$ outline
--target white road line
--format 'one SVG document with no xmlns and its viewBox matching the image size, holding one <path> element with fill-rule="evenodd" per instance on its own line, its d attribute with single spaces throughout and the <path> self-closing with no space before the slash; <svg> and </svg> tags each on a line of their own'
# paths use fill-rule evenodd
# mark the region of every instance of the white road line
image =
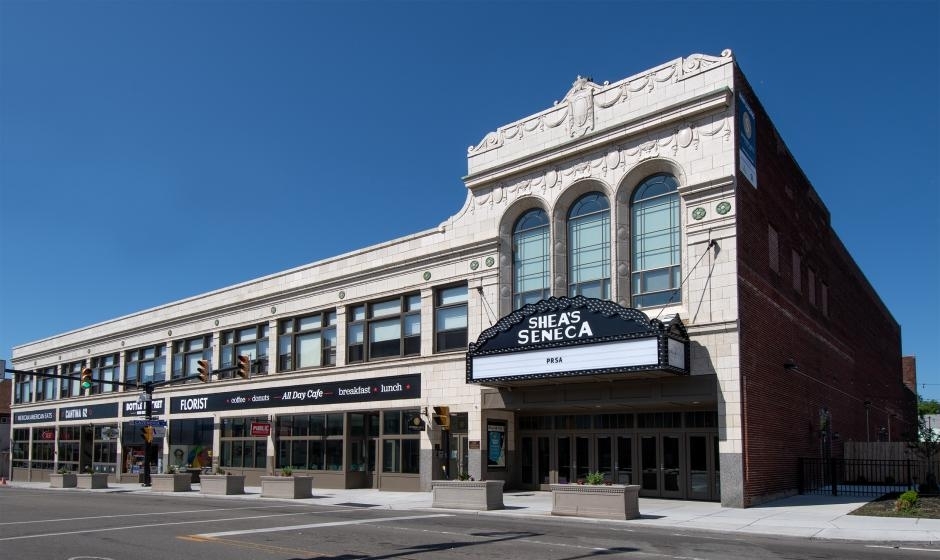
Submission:
<svg viewBox="0 0 940 560">
<path fill-rule="evenodd" d="M 929 552 L 940 553 L 940 549 L 932 548 L 925 548 L 905 547 L 901 546 L 879 545 L 865 545 L 866 548 L 878 548 L 898 550 L 911 551 L 920 551 Z"/>
<path fill-rule="evenodd" d="M 107 519 L 114 519 L 128 517 L 147 516 L 176 515 L 192 513 L 200 513 L 220 511 L 233 511 L 251 509 L 271 509 L 281 507 L 290 506 L 297 507 L 290 504 L 282 504 L 284 505 L 261 506 L 237 508 L 224 508 L 159 512 L 135 513 L 127 514 L 63 518 L 44 519 L 24 521 L 0 522 L 0 526 L 23 524 L 63 522 L 70 522 L 80 520 Z"/>
<path fill-rule="evenodd" d="M 7 541 L 81 534 L 136 529 L 202 523 L 224 522 L 255 519 L 262 519 L 276 517 L 313 514 L 317 515 L 327 513 L 350 512 L 348 508 L 335 510 L 309 511 L 280 514 L 241 517 L 222 519 L 208 519 L 162 523 L 150 523 L 142 525 L 110 527 L 82 530 L 26 535 L 10 537 L 0 537 L 0 542 Z"/>
<path fill-rule="evenodd" d="M 310 524 L 241 530 L 199 534 L 191 536 L 201 538 L 211 538 L 250 534 L 287 531 L 337 526 L 355 525 L 369 523 L 377 523 L 397 521 L 444 517 L 452 517 L 454 514 L 428 514 L 423 515 L 395 517 L 329 522 Z"/>
</svg>

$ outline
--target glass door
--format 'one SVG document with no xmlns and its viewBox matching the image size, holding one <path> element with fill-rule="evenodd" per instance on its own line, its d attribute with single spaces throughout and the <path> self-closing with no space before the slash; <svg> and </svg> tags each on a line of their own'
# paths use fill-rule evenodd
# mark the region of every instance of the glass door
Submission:
<svg viewBox="0 0 940 560">
<path fill-rule="evenodd" d="M 616 465 L 615 463 L 616 476 L 614 482 L 618 484 L 624 484 L 629 485 L 637 482 L 633 473 L 633 438 L 629 437 L 619 436 L 616 439 L 617 443 L 616 452 Z"/>
<path fill-rule="evenodd" d="M 613 462 L 614 458 L 613 447 L 613 437 L 605 435 L 600 435 L 596 437 L 597 460 L 597 471 L 603 474 L 605 481 L 614 482 L 613 469 L 614 469 Z"/>
<path fill-rule="evenodd" d="M 660 491 L 659 474 L 659 454 L 658 437 L 654 435 L 645 435 L 640 437 L 640 451 L 641 487 L 640 491 L 642 495 L 658 496 Z"/>
<path fill-rule="evenodd" d="M 557 437 L 557 446 L 556 450 L 557 464 L 557 483 L 562 484 L 571 483 L 575 481 L 572 477 L 574 473 L 573 457 L 571 446 L 571 438 L 567 436 Z"/>
<path fill-rule="evenodd" d="M 575 440 L 575 480 L 584 480 L 592 470 L 591 457 L 591 438 L 584 436 L 578 436 L 574 438 Z"/>
<path fill-rule="evenodd" d="M 712 500 L 717 499 L 720 495 L 718 476 L 717 454 L 713 451 L 717 450 L 717 436 L 710 434 L 691 434 L 687 436 L 688 464 L 688 497 L 692 499 Z"/>
<path fill-rule="evenodd" d="M 681 475 L 681 456 L 682 452 L 681 447 L 681 439 L 679 435 L 661 435 L 662 455 L 662 497 L 682 497 L 683 483 Z"/>
<path fill-rule="evenodd" d="M 684 485 L 682 470 L 683 442 L 679 435 L 663 435 L 644 435 L 640 436 L 641 495 L 652 497 L 662 497 L 679 498 L 683 497 Z"/>
</svg>

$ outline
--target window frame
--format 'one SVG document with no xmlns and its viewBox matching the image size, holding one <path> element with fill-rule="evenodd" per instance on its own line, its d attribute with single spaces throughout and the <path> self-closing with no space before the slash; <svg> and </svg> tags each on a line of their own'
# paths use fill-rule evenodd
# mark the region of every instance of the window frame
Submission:
<svg viewBox="0 0 940 560">
<path fill-rule="evenodd" d="M 607 300 L 611 298 L 611 266 L 610 203 L 608 197 L 601 191 L 592 191 L 577 198 L 570 207 L 567 216 L 567 263 L 568 297 L 580 295 Z M 600 244 L 594 246 L 575 242 L 576 238 L 580 238 L 582 233 L 589 232 L 595 228 L 601 232 Z M 604 270 L 601 276 L 587 280 L 575 282 L 575 278 L 580 277 L 584 272 L 593 268 Z M 600 261 L 581 265 L 581 257 L 598 251 L 601 256 Z M 596 285 L 597 294 L 584 294 L 589 285 Z M 592 209 L 586 208 L 592 204 L 596 205 L 601 199 L 605 207 Z M 588 228 L 579 228 L 583 223 Z M 600 224 L 593 224 L 599 218 Z"/>
<path fill-rule="evenodd" d="M 469 319 L 469 289 L 466 283 L 438 287 L 434 291 L 434 352 L 466 351 L 468 345 Z M 440 314 L 463 308 L 463 327 L 446 329 L 441 327 L 445 321 Z M 463 289 L 463 300 L 443 303 L 445 294 L 458 289 Z"/>
<path fill-rule="evenodd" d="M 231 368 L 235 366 L 235 356 L 244 354 L 250 357 L 250 371 L 252 375 L 264 375 L 268 373 L 269 326 L 266 322 L 254 325 L 248 325 L 220 332 L 220 363 L 217 369 Z M 236 374 L 234 370 L 230 369 L 219 373 L 219 379 L 226 379 L 235 378 Z"/>
<path fill-rule="evenodd" d="M 208 334 L 173 341 L 171 379 L 177 379 L 197 374 L 198 360 L 211 360 L 212 346 L 212 336 Z M 198 341 L 199 345 L 195 345 Z"/>
<path fill-rule="evenodd" d="M 682 300 L 682 230 L 680 206 L 681 202 L 678 191 L 679 183 L 673 175 L 666 173 L 657 173 L 646 178 L 638 184 L 630 198 L 631 232 L 631 268 L 630 289 L 632 306 L 636 308 L 650 308 L 681 304 Z M 669 264 L 658 266 L 640 267 L 642 260 L 651 256 L 656 252 L 656 248 L 641 251 L 639 247 L 655 236 L 666 236 L 669 240 L 659 251 L 671 255 Z M 646 216 L 655 217 L 649 210 L 656 210 L 656 206 L 660 206 L 659 212 L 668 212 L 668 226 L 659 230 L 643 228 Z M 665 271 L 668 287 L 663 289 L 649 289 L 648 282 L 655 272 L 661 273 Z M 664 191 L 647 195 L 647 191 L 655 189 L 659 184 L 663 185 Z"/>
<path fill-rule="evenodd" d="M 331 308 L 313 313 L 278 320 L 277 372 L 283 372 L 294 371 L 311 368 L 330 367 L 336 366 L 336 358 L 338 343 L 337 331 L 338 321 L 336 309 Z M 300 357 L 300 345 L 297 340 L 313 335 L 319 333 L 321 344 L 319 359 L 320 364 L 307 366 L 299 365 Z M 318 317 L 320 321 L 319 326 L 304 328 L 304 322 Z M 331 340 L 332 346 L 325 343 Z"/>
<path fill-rule="evenodd" d="M 512 309 L 519 309 L 526 304 L 546 299 L 552 294 L 550 281 L 552 265 L 551 242 L 551 224 L 547 213 L 544 209 L 536 207 L 528 210 L 518 217 L 513 225 L 511 238 L 512 284 Z M 530 257 L 525 255 L 521 248 L 527 249 L 536 245 L 541 244 L 541 253 Z M 541 288 L 524 290 L 528 282 L 537 282 L 541 277 Z M 541 268 L 541 272 L 522 274 L 529 266 L 533 269 Z M 533 226 L 526 223 L 535 220 Z"/>
<path fill-rule="evenodd" d="M 346 346 L 347 363 L 363 363 L 377 360 L 394 359 L 421 355 L 421 318 L 422 300 L 420 292 L 410 292 L 393 297 L 375 300 L 368 302 L 351 305 L 347 308 L 347 318 L 353 318 L 346 324 L 347 334 Z M 375 328 L 394 325 L 397 319 L 398 353 L 393 354 L 384 349 L 393 347 L 391 338 L 377 339 Z M 398 301 L 397 311 L 384 311 L 381 306 Z M 417 333 L 409 332 L 409 326 L 413 327 L 417 324 Z M 352 336 L 354 331 L 358 332 L 357 337 Z"/>
</svg>

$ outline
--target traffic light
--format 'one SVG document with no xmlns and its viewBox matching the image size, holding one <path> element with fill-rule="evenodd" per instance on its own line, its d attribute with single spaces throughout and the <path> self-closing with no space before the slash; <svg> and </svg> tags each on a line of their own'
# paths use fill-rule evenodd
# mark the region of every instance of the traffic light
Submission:
<svg viewBox="0 0 940 560">
<path fill-rule="evenodd" d="M 237 374 L 244 379 L 248 379 L 250 375 L 250 357 L 245 355 L 239 355 L 237 359 Z"/>
<path fill-rule="evenodd" d="M 436 406 L 432 408 L 434 411 L 433 418 L 434 422 L 441 427 L 442 430 L 450 431 L 450 415 L 448 406 Z"/>
<path fill-rule="evenodd" d="M 142 437 L 147 443 L 151 443 L 153 439 L 153 426 L 143 426 L 140 433 Z"/>
<path fill-rule="evenodd" d="M 211 375 L 211 371 L 208 360 L 198 360 L 197 365 L 197 370 L 199 379 L 204 383 L 209 382 Z"/>
<path fill-rule="evenodd" d="M 92 369 L 88 368 L 84 368 L 81 370 L 80 379 L 81 389 L 87 389 L 91 388 L 93 384 L 92 377 Z"/>
</svg>

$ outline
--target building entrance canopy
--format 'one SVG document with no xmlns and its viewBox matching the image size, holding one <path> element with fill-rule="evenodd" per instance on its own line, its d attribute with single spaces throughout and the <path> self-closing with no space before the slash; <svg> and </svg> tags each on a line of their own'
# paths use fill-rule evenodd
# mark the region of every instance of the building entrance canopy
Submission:
<svg viewBox="0 0 940 560">
<path fill-rule="evenodd" d="M 467 382 L 491 385 L 510 385 L 548 378 L 583 378 L 590 376 L 609 378 L 610 374 L 659 372 L 666 375 L 687 375 L 689 371 L 689 341 L 687 333 L 679 318 L 675 317 L 665 322 L 655 319 L 636 309 L 623 307 L 610 301 L 577 296 L 552 298 L 529 304 L 499 320 L 496 325 L 482 332 L 476 343 L 471 343 L 467 355 Z"/>
</svg>

